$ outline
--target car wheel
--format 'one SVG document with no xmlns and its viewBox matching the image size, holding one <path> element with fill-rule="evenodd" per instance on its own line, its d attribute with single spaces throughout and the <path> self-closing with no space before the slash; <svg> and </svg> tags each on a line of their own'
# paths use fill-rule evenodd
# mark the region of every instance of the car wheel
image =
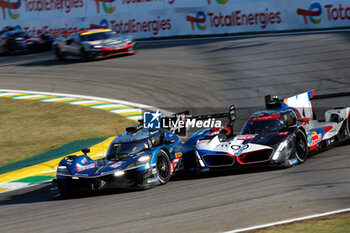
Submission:
<svg viewBox="0 0 350 233">
<path fill-rule="evenodd" d="M 350 113 L 347 119 L 347 128 L 348 138 L 348 142 L 350 142 Z"/>
<path fill-rule="evenodd" d="M 10 40 L 10 41 L 8 45 L 8 51 L 9 55 L 15 55 L 16 53 L 16 42 L 14 40 Z"/>
<path fill-rule="evenodd" d="M 55 49 L 55 53 L 57 60 L 61 61 L 64 60 L 64 59 L 60 50 L 57 46 Z"/>
<path fill-rule="evenodd" d="M 296 134 L 295 143 L 295 149 L 296 157 L 300 163 L 304 163 L 307 158 L 308 152 L 308 148 L 307 143 L 306 136 L 304 132 L 300 130 L 297 130 Z"/>
<path fill-rule="evenodd" d="M 84 48 L 83 47 L 80 51 L 81 61 L 84 62 L 88 60 L 88 57 L 86 52 Z"/>
<path fill-rule="evenodd" d="M 68 191 L 66 180 L 62 179 L 57 179 L 57 185 L 59 192 L 61 196 L 62 197 L 66 197 L 70 195 L 71 193 L 69 189 Z"/>
<path fill-rule="evenodd" d="M 167 154 L 167 153 L 162 150 L 160 150 L 157 155 L 156 164 L 156 169 L 159 180 L 161 184 L 165 184 L 169 181 L 171 174 L 171 167 L 169 158 Z"/>
</svg>

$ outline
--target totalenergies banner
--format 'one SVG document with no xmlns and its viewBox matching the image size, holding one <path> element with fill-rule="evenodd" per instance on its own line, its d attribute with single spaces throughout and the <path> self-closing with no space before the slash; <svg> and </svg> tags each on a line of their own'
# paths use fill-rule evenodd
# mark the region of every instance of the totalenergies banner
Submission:
<svg viewBox="0 0 350 233">
<path fill-rule="evenodd" d="M 55 33 L 74 29 L 87 28 L 94 25 L 106 26 L 114 30 L 118 33 L 126 33 L 131 34 L 136 38 L 164 37 L 169 36 L 218 34 L 248 32 L 327 28 L 343 27 L 350 26 L 350 0 L 343 1 L 325 0 L 320 1 L 306 0 L 183 0 L 0 0 L 1 15 L 0 27 L 11 25 L 23 28 L 32 34 L 38 34 L 44 32 L 51 32 Z"/>
</svg>

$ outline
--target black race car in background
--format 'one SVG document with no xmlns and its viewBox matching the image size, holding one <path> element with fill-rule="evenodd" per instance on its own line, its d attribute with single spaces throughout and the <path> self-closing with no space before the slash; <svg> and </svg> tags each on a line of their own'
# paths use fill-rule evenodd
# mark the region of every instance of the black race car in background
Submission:
<svg viewBox="0 0 350 233">
<path fill-rule="evenodd" d="M 18 29 L 13 29 L 10 27 L 5 27 L 0 33 L 0 53 L 7 54 L 15 54 L 24 53 L 28 52 L 28 47 L 26 41 L 26 40 L 30 38 L 26 32 L 22 30 Z"/>
<path fill-rule="evenodd" d="M 28 52 L 32 52 L 47 51 L 51 50 L 52 46 L 53 41 L 54 43 L 55 38 L 49 33 L 44 33 L 36 37 L 31 37 L 26 40 Z"/>
<path fill-rule="evenodd" d="M 120 36 L 115 32 L 109 29 L 103 28 L 104 29 L 98 28 L 100 29 L 88 29 L 73 31 L 63 32 L 65 33 L 54 34 L 57 38 L 53 45 L 53 49 L 56 56 L 58 60 L 76 58 L 80 59 L 84 61 L 95 59 L 101 59 L 113 56 L 127 54 L 134 54 L 134 48 L 135 42 L 131 36 Z"/>
<path fill-rule="evenodd" d="M 0 33 L 0 53 L 5 54 L 21 54 L 41 51 L 50 50 L 52 43 L 54 39 L 51 34 L 47 33 L 42 34 L 37 37 L 30 37 L 24 30 L 17 28 L 10 27 L 8 26 L 3 29 Z"/>
</svg>

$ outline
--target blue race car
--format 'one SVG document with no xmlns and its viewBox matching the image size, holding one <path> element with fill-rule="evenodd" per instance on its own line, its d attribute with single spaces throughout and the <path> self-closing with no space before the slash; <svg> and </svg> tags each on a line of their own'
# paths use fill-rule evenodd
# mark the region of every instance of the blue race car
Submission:
<svg viewBox="0 0 350 233">
<path fill-rule="evenodd" d="M 93 161 L 87 154 L 91 151 L 88 149 L 83 149 L 84 156 L 68 156 L 61 160 L 58 166 L 56 183 L 62 196 L 76 192 L 98 190 L 104 188 L 125 188 L 146 189 L 159 185 L 166 184 L 172 175 L 195 165 L 194 145 L 198 138 L 203 136 L 200 132 L 196 133 L 188 140 L 184 143 L 177 135 L 163 129 L 152 129 L 144 128 L 142 124 L 133 126 L 127 128 L 125 132 L 116 137 L 111 143 L 108 150 L 105 158 Z"/>
</svg>

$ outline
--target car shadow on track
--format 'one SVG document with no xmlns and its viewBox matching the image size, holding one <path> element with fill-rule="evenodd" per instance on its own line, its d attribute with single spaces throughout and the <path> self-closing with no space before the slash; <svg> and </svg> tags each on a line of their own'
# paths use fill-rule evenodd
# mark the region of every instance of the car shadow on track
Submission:
<svg viewBox="0 0 350 233">
<path fill-rule="evenodd" d="M 267 172 L 279 170 L 283 170 L 285 168 L 277 167 L 252 167 L 248 168 L 244 168 L 225 170 L 210 171 L 200 172 L 191 172 L 181 173 L 175 176 L 171 179 L 171 182 L 175 182 L 183 180 L 196 180 L 212 178 L 217 177 L 231 176 L 249 174 Z"/>
<path fill-rule="evenodd" d="M 124 55 L 120 55 L 112 57 L 109 57 L 101 59 L 96 59 L 88 60 L 83 62 L 78 58 L 64 60 L 60 61 L 54 58 L 51 58 L 47 60 L 40 60 L 32 61 L 24 63 L 17 64 L 17 66 L 29 67 L 42 66 L 60 66 L 76 64 L 93 62 L 97 62 L 99 61 L 117 58 L 127 57 L 128 56 L 133 56 L 131 55 L 126 54 Z"/>
<path fill-rule="evenodd" d="M 34 186 L 26 189 L 23 189 L 6 193 L 0 195 L 0 205 L 10 205 L 23 204 L 43 202 L 54 201 L 58 201 L 68 199 L 76 199 L 96 197 L 96 196 L 113 195 L 125 193 L 138 192 L 147 192 L 147 190 L 123 189 L 109 189 L 96 191 L 92 192 L 76 193 L 66 197 L 61 197 L 57 189 L 55 189 L 53 185 L 50 183 L 38 186 Z M 246 169 L 247 168 L 234 170 L 219 171 L 201 172 L 202 173 L 195 172 L 185 173 L 179 174 L 173 177 L 170 182 L 180 182 L 184 180 L 196 180 L 224 176 L 240 175 L 244 174 L 264 172 L 275 170 L 277 168 L 270 167 L 254 168 L 253 170 L 252 168 Z"/>
<path fill-rule="evenodd" d="M 41 185 L 38 189 L 38 186 L 34 186 L 30 188 L 14 191 L 6 193 L 0 195 L 0 205 L 10 205 L 23 204 L 44 202 L 53 201 L 59 201 L 69 199 L 78 199 L 94 197 L 95 196 L 112 195 L 131 192 L 143 191 L 141 190 L 136 190 L 114 189 L 109 189 L 92 192 L 77 193 L 64 197 L 60 196 L 58 190 L 54 188 L 54 187 L 50 182 L 49 184 Z"/>
<path fill-rule="evenodd" d="M 147 190 L 106 189 L 93 192 L 79 193 L 66 197 L 61 197 L 58 192 L 51 183 L 50 183 L 19 190 L 1 194 L 0 197 L 0 205 L 12 205 L 30 203 L 53 201 L 58 201 L 68 199 L 75 199 L 88 198 L 106 195 L 115 195 L 124 193 L 141 192 L 147 192 Z M 170 183 L 188 180 L 196 180 L 207 179 L 219 177 L 235 176 L 249 174 L 261 174 L 266 172 L 279 171 L 284 171 L 288 173 L 309 173 L 317 170 L 311 169 L 306 169 L 298 166 L 287 169 L 279 167 L 254 167 L 225 170 L 198 172 L 192 172 L 180 173 L 170 179 Z M 325 172 L 336 169 L 348 169 L 348 167 L 337 167 L 335 168 L 328 168 L 323 170 Z M 350 144 L 349 142 L 338 146 L 347 148 Z M 312 154 L 310 157 L 311 158 L 320 154 Z M 161 187 L 166 187 L 166 185 Z"/>
<path fill-rule="evenodd" d="M 50 185 L 43 185 L 45 186 L 40 186 L 40 188 L 37 186 L 25 189 L 13 191 L 6 193 L 1 194 L 0 197 L 0 205 L 21 204 L 28 203 L 43 202 L 53 200 L 53 193 L 49 190 L 53 187 Z"/>
<path fill-rule="evenodd" d="M 79 59 L 73 60 L 74 59 L 70 60 L 59 61 L 56 59 L 51 59 L 47 60 L 31 61 L 29 62 L 16 65 L 19 66 L 24 66 L 28 67 L 35 66 L 59 66 L 70 65 L 80 63 L 82 62 L 78 60 Z"/>
</svg>

